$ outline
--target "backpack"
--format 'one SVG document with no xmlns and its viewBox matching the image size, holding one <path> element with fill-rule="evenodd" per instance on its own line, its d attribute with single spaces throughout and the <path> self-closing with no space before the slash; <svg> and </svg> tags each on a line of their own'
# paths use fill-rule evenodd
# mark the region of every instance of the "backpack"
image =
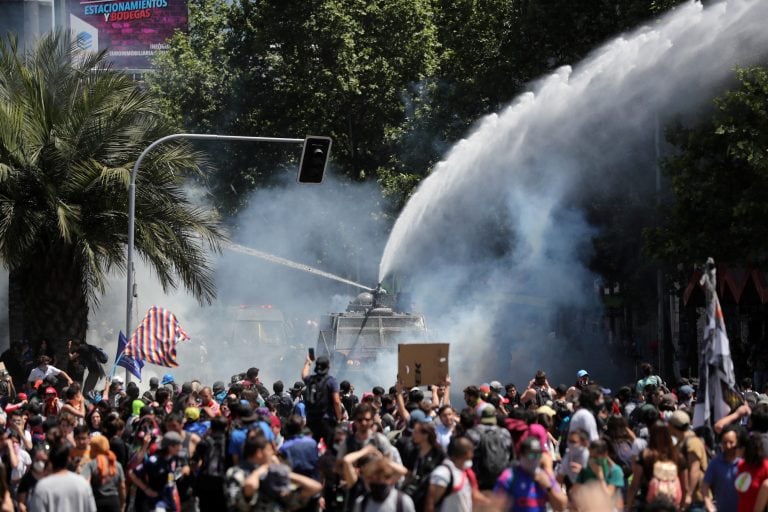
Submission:
<svg viewBox="0 0 768 512">
<path fill-rule="evenodd" d="M 318 417 L 322 417 L 328 404 L 327 384 L 329 377 L 328 375 L 321 376 L 317 375 L 312 375 L 303 391 L 303 399 L 308 416 Z"/>
<path fill-rule="evenodd" d="M 280 394 L 276 402 L 276 411 L 278 416 L 283 420 L 291 416 L 293 411 L 294 407 L 293 401 L 288 393 L 284 392 Z"/>
<path fill-rule="evenodd" d="M 659 498 L 665 499 L 673 502 L 675 506 L 679 506 L 682 500 L 682 489 L 678 474 L 677 466 L 673 462 L 667 461 L 656 461 L 653 466 L 652 476 L 649 482 L 646 497 L 646 502 L 650 503 Z"/>
<path fill-rule="evenodd" d="M 100 347 L 92 345 L 88 345 L 89 348 L 92 354 L 98 362 L 102 364 L 106 364 L 109 360 L 108 354 Z"/>
<path fill-rule="evenodd" d="M 502 471 L 508 466 L 510 458 L 510 439 L 504 435 L 505 431 L 500 427 L 493 427 L 479 430 L 480 436 L 479 444 L 475 450 L 473 467 L 475 471 L 480 489 L 485 490 L 492 489 Z"/>
<path fill-rule="evenodd" d="M 202 466 L 195 481 L 195 489 L 198 493 L 203 492 L 212 492 L 222 487 L 224 478 L 226 473 L 226 438 L 224 437 L 217 439 L 211 436 L 208 436 L 203 439 L 202 444 L 198 449 L 202 454 Z"/>
<path fill-rule="evenodd" d="M 536 391 L 535 400 L 537 407 L 539 407 L 547 404 L 547 402 L 551 402 L 552 398 L 546 388 L 542 386 L 543 387 L 536 387 L 535 390 Z"/>
</svg>

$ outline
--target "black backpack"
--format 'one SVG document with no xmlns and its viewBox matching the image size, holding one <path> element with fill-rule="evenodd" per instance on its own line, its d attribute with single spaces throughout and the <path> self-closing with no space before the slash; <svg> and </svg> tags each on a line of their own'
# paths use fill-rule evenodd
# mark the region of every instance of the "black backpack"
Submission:
<svg viewBox="0 0 768 512">
<path fill-rule="evenodd" d="M 536 387 L 535 389 L 536 393 L 535 398 L 536 404 L 538 407 L 548 404 L 546 403 L 553 400 L 551 396 L 546 388 L 542 386 L 543 387 Z"/>
<path fill-rule="evenodd" d="M 198 492 L 209 492 L 214 489 L 218 490 L 223 485 L 223 481 L 227 470 L 226 461 L 226 437 L 222 436 L 217 438 L 209 435 L 204 438 L 197 450 L 200 452 L 200 459 L 202 459 L 202 465 L 195 482 L 195 487 Z"/>
<path fill-rule="evenodd" d="M 276 406 L 277 415 L 282 419 L 287 419 L 292 415 L 294 407 L 293 401 L 288 393 L 284 392 L 279 396 Z"/>
<path fill-rule="evenodd" d="M 329 377 L 328 375 L 321 376 L 316 374 L 309 378 L 307 385 L 303 391 L 303 399 L 306 409 L 307 415 L 315 417 L 321 416 L 324 414 L 328 404 L 327 384 Z"/>
<path fill-rule="evenodd" d="M 510 457 L 510 440 L 504 435 L 505 431 L 500 427 L 492 427 L 485 429 L 479 429 L 480 437 L 479 444 L 475 450 L 473 467 L 477 476 L 479 488 L 482 490 L 492 489 L 502 471 L 509 465 Z"/>
</svg>

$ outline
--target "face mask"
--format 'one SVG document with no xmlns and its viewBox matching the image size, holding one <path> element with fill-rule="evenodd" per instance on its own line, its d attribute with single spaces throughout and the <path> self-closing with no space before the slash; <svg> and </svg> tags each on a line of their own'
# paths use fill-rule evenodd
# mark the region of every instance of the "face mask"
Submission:
<svg viewBox="0 0 768 512">
<path fill-rule="evenodd" d="M 214 398 L 218 403 L 222 403 L 225 399 L 227 395 L 226 391 L 222 391 L 214 396 Z"/>
<path fill-rule="evenodd" d="M 568 448 L 569 452 L 571 452 L 572 456 L 580 459 L 583 454 L 583 453 L 587 451 L 587 448 L 581 445 L 577 444 L 573 444 L 569 443 Z"/>
<path fill-rule="evenodd" d="M 373 483 L 369 485 L 370 494 L 373 500 L 380 503 L 384 501 L 387 497 L 392 489 L 392 485 L 384 483 Z"/>
<path fill-rule="evenodd" d="M 463 463 L 463 469 L 466 470 L 472 468 L 473 464 L 473 460 L 468 460 Z"/>
<path fill-rule="evenodd" d="M 34 471 L 38 473 L 42 473 L 45 469 L 46 463 L 43 461 L 35 461 L 32 466 Z"/>
</svg>

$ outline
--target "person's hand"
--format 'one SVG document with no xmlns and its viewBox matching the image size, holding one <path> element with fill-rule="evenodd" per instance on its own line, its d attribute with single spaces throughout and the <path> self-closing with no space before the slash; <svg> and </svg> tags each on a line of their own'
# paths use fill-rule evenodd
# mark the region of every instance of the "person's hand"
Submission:
<svg viewBox="0 0 768 512">
<path fill-rule="evenodd" d="M 189 465 L 185 465 L 181 470 L 181 475 L 184 476 L 189 476 L 191 473 L 191 469 Z"/>
<path fill-rule="evenodd" d="M 748 404 L 743 404 L 738 408 L 736 412 L 739 414 L 739 417 L 742 417 L 751 415 L 751 409 Z"/>
<path fill-rule="evenodd" d="M 686 494 L 686 495 L 684 498 L 684 506 L 681 508 L 685 509 L 688 509 L 692 503 L 692 495 L 690 494 Z"/>
<path fill-rule="evenodd" d="M 155 498 L 159 496 L 158 492 L 157 492 L 152 489 L 148 487 L 147 487 L 145 491 L 144 492 L 145 495 L 151 498 Z"/>
<path fill-rule="evenodd" d="M 571 461 L 569 465 L 569 470 L 574 474 L 578 474 L 582 471 L 583 467 L 582 465 L 577 462 Z"/>
<path fill-rule="evenodd" d="M 549 475 L 544 471 L 537 468 L 537 470 L 534 475 L 534 479 L 537 484 L 542 488 L 546 490 L 551 488 L 553 484 L 551 482 Z"/>
<path fill-rule="evenodd" d="M 403 383 L 398 377 L 398 379 L 395 385 L 395 389 L 397 394 L 402 394 L 403 387 Z"/>
<path fill-rule="evenodd" d="M 451 379 L 449 375 L 447 375 L 445 379 L 445 386 L 448 387 L 451 385 Z"/>
<path fill-rule="evenodd" d="M 532 388 L 533 387 L 535 383 L 535 379 L 531 379 L 529 382 L 527 387 L 530 388 Z"/>
</svg>

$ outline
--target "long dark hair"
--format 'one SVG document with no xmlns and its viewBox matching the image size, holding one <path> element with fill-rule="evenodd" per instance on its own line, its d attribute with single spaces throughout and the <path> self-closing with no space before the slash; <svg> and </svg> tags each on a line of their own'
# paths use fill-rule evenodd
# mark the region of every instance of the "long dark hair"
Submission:
<svg viewBox="0 0 768 512">
<path fill-rule="evenodd" d="M 658 460 L 665 461 L 671 461 L 678 465 L 680 460 L 672 440 L 672 437 L 667 427 L 663 422 L 659 421 L 650 427 L 649 432 L 649 438 L 647 451 L 649 456 L 649 462 Z"/>
<path fill-rule="evenodd" d="M 437 442 L 437 438 L 436 429 L 434 423 L 421 423 L 417 425 L 422 431 L 426 437 L 427 440 L 432 449 L 436 449 L 442 452 L 442 446 Z"/>
</svg>

